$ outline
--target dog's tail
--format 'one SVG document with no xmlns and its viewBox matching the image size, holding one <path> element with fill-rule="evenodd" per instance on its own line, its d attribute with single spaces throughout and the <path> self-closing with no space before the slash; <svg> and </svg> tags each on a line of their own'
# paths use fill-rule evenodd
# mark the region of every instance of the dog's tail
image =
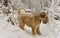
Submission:
<svg viewBox="0 0 60 38">
<path fill-rule="evenodd" d="M 18 15 L 19 14 L 22 12 L 20 11 L 26 9 L 24 8 L 18 8 L 17 11 Z"/>
<path fill-rule="evenodd" d="M 18 8 L 17 11 L 18 14 L 20 14 L 21 8 Z"/>
</svg>

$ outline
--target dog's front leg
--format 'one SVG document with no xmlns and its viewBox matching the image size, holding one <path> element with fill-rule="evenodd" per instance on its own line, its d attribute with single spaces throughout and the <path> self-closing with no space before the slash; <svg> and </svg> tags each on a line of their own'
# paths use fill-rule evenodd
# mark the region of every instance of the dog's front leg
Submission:
<svg viewBox="0 0 60 38">
<path fill-rule="evenodd" d="M 35 28 L 32 28 L 32 34 L 35 35 L 36 33 Z"/>
<path fill-rule="evenodd" d="M 41 35 L 40 29 L 38 25 L 37 30 L 37 34 Z"/>
<path fill-rule="evenodd" d="M 33 26 L 32 29 L 32 33 L 33 35 L 37 34 L 36 28 L 37 30 L 36 26 Z"/>
</svg>

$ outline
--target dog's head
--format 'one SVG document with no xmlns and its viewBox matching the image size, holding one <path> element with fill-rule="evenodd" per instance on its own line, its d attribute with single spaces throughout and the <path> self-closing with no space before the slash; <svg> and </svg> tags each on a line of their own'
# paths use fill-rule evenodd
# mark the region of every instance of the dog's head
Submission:
<svg viewBox="0 0 60 38">
<path fill-rule="evenodd" d="M 47 24 L 48 20 L 48 13 L 44 12 L 41 12 L 39 15 L 39 16 L 41 20 L 44 24 Z"/>
</svg>

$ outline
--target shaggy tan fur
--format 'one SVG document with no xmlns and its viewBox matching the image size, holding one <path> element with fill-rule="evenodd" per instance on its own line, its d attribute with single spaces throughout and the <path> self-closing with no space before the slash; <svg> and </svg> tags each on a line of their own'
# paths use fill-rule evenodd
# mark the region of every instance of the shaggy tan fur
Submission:
<svg viewBox="0 0 60 38">
<path fill-rule="evenodd" d="M 39 25 L 40 27 L 41 21 L 46 24 L 48 21 L 48 14 L 44 12 L 39 12 L 33 15 L 31 14 L 18 14 L 19 27 L 24 30 L 24 28 L 25 24 L 30 27 L 32 28 L 32 33 L 33 35 L 37 34 L 41 35 L 40 29 Z M 21 13 L 19 8 L 18 13 Z"/>
</svg>

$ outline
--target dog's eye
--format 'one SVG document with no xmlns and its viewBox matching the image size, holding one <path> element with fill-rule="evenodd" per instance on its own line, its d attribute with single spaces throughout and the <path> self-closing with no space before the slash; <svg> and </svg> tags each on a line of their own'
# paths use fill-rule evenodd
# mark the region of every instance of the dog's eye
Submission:
<svg viewBox="0 0 60 38">
<path fill-rule="evenodd" d="M 45 16 L 46 15 L 42 15 L 43 19 Z"/>
</svg>

